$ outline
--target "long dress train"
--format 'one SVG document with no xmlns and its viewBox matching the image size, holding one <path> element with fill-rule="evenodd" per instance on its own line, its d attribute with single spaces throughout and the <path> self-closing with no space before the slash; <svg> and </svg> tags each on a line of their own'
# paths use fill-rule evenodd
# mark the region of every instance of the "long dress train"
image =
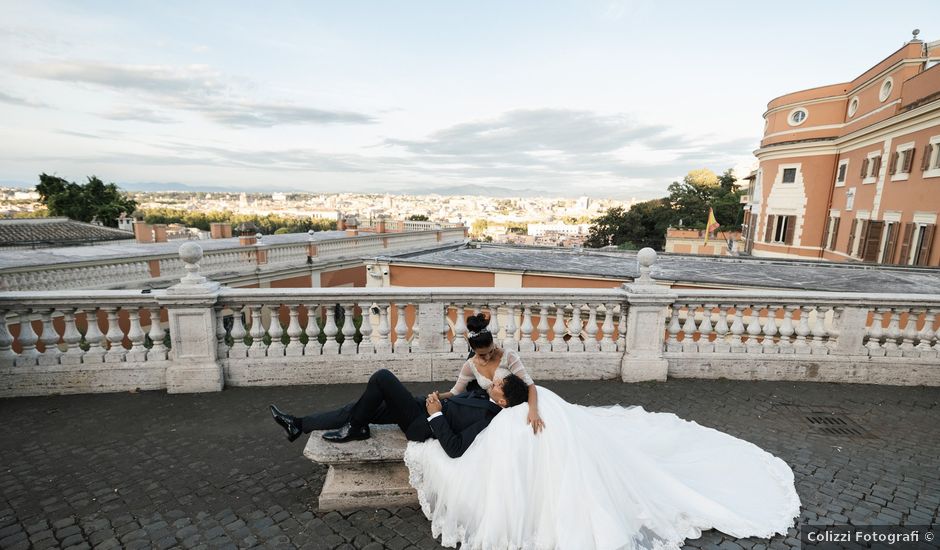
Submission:
<svg viewBox="0 0 940 550">
<path fill-rule="evenodd" d="M 569 403 L 549 390 L 538 386 L 539 412 L 547 427 L 536 437 L 526 423 L 528 404 L 502 410 L 462 457 L 451 460 L 435 440 L 409 444 L 404 456 L 423 511 L 431 522 L 434 537 L 441 536 L 443 545 L 468 549 L 679 549 L 687 538 L 698 538 L 703 530 L 714 528 L 736 537 L 767 537 L 787 531 L 801 511 L 792 471 L 784 461 L 741 439 L 667 413 L 651 413 L 640 407 L 587 407 Z"/>
</svg>

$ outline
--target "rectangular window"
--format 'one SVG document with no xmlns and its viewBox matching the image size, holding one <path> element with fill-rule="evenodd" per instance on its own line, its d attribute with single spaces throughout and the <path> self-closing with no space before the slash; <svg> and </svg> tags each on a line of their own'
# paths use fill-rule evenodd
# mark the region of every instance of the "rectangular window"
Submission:
<svg viewBox="0 0 940 550">
<path fill-rule="evenodd" d="M 900 161 L 899 172 L 904 173 L 909 173 L 911 172 L 914 150 L 913 148 L 902 151 L 900 154 Z"/>
<path fill-rule="evenodd" d="M 794 183 L 796 179 L 796 168 L 786 168 L 783 170 L 782 183 Z"/>
<path fill-rule="evenodd" d="M 773 225 L 769 227 L 769 242 L 792 245 L 796 226 L 796 216 L 773 216 L 771 222 Z"/>
<path fill-rule="evenodd" d="M 847 163 L 840 164 L 837 179 L 837 183 L 844 183 L 847 169 Z"/>
</svg>

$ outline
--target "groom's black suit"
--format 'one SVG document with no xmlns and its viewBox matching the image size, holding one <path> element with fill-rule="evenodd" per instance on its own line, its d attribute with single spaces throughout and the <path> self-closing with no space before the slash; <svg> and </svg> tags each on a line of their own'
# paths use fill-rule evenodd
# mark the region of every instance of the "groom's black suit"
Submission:
<svg viewBox="0 0 940 550">
<path fill-rule="evenodd" d="M 500 406 L 491 401 L 486 391 L 480 390 L 460 394 L 442 402 L 442 414 L 429 421 L 425 398 L 412 395 L 390 371 L 382 369 L 372 375 L 363 394 L 358 401 L 332 411 L 317 413 L 302 418 L 302 431 L 338 429 L 348 422 L 358 427 L 374 424 L 397 424 L 410 441 L 423 441 L 432 437 L 438 439 L 445 452 L 452 457 L 459 457 L 467 450 L 475 438 L 501 410 Z"/>
</svg>

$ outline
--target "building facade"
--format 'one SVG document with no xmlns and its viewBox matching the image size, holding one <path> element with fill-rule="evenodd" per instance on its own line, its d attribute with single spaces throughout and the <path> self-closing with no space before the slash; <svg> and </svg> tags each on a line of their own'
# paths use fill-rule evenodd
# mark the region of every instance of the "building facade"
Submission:
<svg viewBox="0 0 940 550">
<path fill-rule="evenodd" d="M 745 249 L 755 256 L 801 258 L 923 266 L 940 266 L 940 238 L 936 230 L 940 208 L 940 41 L 928 43 L 914 39 L 852 81 L 790 93 L 771 100 L 765 113 L 765 129 L 760 148 L 755 152 L 760 164 L 750 188 L 745 214 Z"/>
</svg>

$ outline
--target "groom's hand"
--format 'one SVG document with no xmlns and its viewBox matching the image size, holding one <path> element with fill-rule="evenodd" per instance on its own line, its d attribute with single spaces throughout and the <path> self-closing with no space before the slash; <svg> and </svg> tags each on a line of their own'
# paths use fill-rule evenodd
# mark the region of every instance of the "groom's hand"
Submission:
<svg viewBox="0 0 940 550">
<path fill-rule="evenodd" d="M 427 395 L 426 404 L 426 408 L 429 414 L 434 414 L 442 411 L 442 405 L 437 393 L 437 392 Z"/>
</svg>

